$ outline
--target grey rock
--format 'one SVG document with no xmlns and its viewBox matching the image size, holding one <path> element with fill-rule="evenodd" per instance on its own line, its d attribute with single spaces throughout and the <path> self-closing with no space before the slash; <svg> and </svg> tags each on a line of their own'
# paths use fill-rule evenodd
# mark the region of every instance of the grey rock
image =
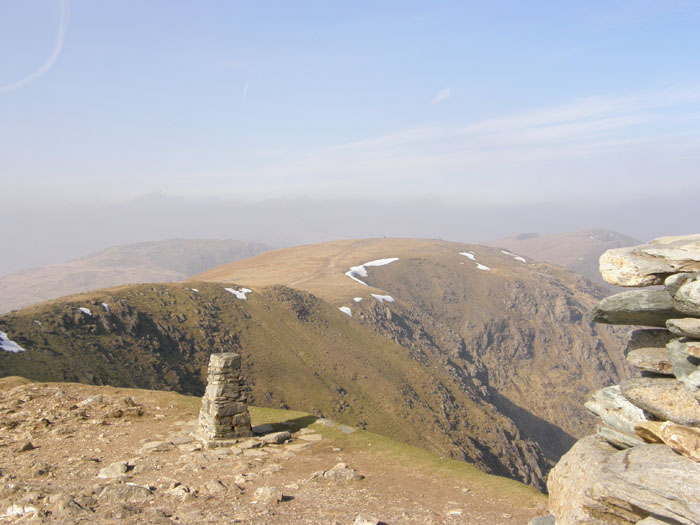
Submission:
<svg viewBox="0 0 700 525">
<path fill-rule="evenodd" d="M 273 505 L 281 502 L 284 498 L 282 491 L 273 487 L 266 486 L 256 489 L 254 495 L 255 499 L 257 503 L 265 505 Z"/>
<path fill-rule="evenodd" d="M 139 452 L 143 454 L 151 452 L 162 452 L 167 451 L 173 448 L 173 444 L 169 441 L 151 441 L 153 442 L 148 442 L 142 445 L 142 446 Z"/>
<path fill-rule="evenodd" d="M 592 320 L 599 323 L 614 324 L 623 324 L 662 327 L 666 327 L 666 321 L 671 318 L 685 317 L 685 315 L 674 309 L 671 295 L 665 290 L 644 289 L 624 292 L 603 299 L 594 309 L 592 313 Z"/>
<path fill-rule="evenodd" d="M 216 494 L 226 492 L 227 490 L 226 486 L 222 484 L 219 480 L 208 480 L 204 485 L 204 489 L 211 494 Z"/>
<path fill-rule="evenodd" d="M 645 441 L 636 435 L 621 432 L 602 425 L 598 425 L 596 434 L 602 438 L 617 449 L 624 449 L 644 444 Z"/>
<path fill-rule="evenodd" d="M 325 471 L 319 471 L 312 474 L 311 479 L 318 481 L 324 480 L 327 481 L 340 481 L 344 482 L 353 481 L 364 479 L 364 476 L 361 475 L 344 463 L 338 463 L 332 469 Z"/>
<path fill-rule="evenodd" d="M 528 525 L 555 525 L 555 520 L 553 515 L 547 515 L 549 516 L 538 517 L 531 519 L 528 523 Z"/>
<path fill-rule="evenodd" d="M 605 281 L 614 284 L 622 286 L 646 286 L 656 284 L 662 284 L 669 274 L 690 271 L 700 270 L 700 234 L 674 237 L 663 237 L 639 246 L 609 250 L 600 257 L 600 271 Z"/>
<path fill-rule="evenodd" d="M 614 386 L 606 387 L 595 392 L 585 404 L 585 408 L 598 417 L 608 426 L 615 430 L 628 434 L 634 435 L 634 426 L 636 422 L 648 420 L 643 410 L 636 406 L 623 396 L 619 384 Z"/>
<path fill-rule="evenodd" d="M 700 427 L 700 402 L 683 385 L 674 379 L 658 378 L 637 378 L 624 381 L 620 385 L 622 395 L 632 403 L 645 411 L 662 420 L 668 420 L 683 425 Z"/>
<path fill-rule="evenodd" d="M 700 319 L 696 318 L 683 318 L 681 319 L 669 319 L 666 324 L 668 330 L 677 335 L 693 338 L 700 338 Z"/>
<path fill-rule="evenodd" d="M 290 439 L 291 439 L 291 435 L 289 431 L 282 431 L 280 432 L 276 432 L 269 434 L 263 436 L 259 438 L 262 443 L 269 444 L 281 444 L 285 442 Z"/>
<path fill-rule="evenodd" d="M 679 288 L 673 296 L 673 304 L 676 310 L 693 317 L 700 317 L 700 281 L 696 280 L 684 284 Z"/>
<path fill-rule="evenodd" d="M 668 358 L 671 363 L 673 374 L 690 392 L 697 392 L 700 388 L 700 370 L 698 366 L 700 363 L 700 358 L 689 355 L 688 348 L 690 347 L 694 348 L 698 343 L 677 339 L 666 345 Z"/>
<path fill-rule="evenodd" d="M 86 512 L 86 510 L 78 504 L 70 494 L 62 493 L 54 494 L 48 497 L 48 501 L 50 504 L 50 510 L 55 514 L 62 516 L 67 516 L 79 514 Z"/>
<path fill-rule="evenodd" d="M 627 353 L 626 358 L 628 362 L 637 368 L 643 371 L 666 375 L 673 375 L 671 362 L 668 360 L 666 348 L 639 348 Z"/>
<path fill-rule="evenodd" d="M 671 275 L 665 279 L 664 284 L 665 288 L 671 295 L 675 295 L 679 288 L 683 285 L 694 280 L 697 280 L 700 274 L 696 273 L 690 273 L 684 272 Z"/>
<path fill-rule="evenodd" d="M 612 455 L 605 463 L 594 483 L 588 487 L 581 487 L 592 501 L 586 503 L 587 511 L 605 523 L 624 523 L 623 519 L 633 523 L 651 515 L 658 519 L 688 525 L 700 523 L 700 464 L 675 453 L 667 446 L 651 444 L 632 448 Z"/>
<path fill-rule="evenodd" d="M 573 447 L 563 456 L 549 474 L 547 484 L 549 495 L 549 509 L 555 518 L 556 523 L 565 524 L 590 523 L 601 523 L 593 520 L 586 508 L 589 501 L 586 489 L 594 483 L 604 465 L 617 450 L 609 444 L 597 436 L 587 436 L 575 443 Z"/>
<path fill-rule="evenodd" d="M 105 487 L 98 497 L 101 502 L 108 503 L 143 502 L 152 498 L 153 494 L 148 488 L 132 484 L 113 484 Z"/>
<path fill-rule="evenodd" d="M 120 460 L 119 462 L 115 462 L 100 470 L 97 476 L 99 478 L 119 478 L 124 476 L 128 469 L 128 463 Z"/>
</svg>

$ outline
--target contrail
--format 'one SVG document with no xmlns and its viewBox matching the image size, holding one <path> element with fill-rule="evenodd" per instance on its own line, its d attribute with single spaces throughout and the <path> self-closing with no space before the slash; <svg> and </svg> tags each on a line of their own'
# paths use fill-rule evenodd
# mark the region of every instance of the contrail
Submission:
<svg viewBox="0 0 700 525">
<path fill-rule="evenodd" d="M 2 95 L 21 88 L 32 82 L 44 74 L 51 69 L 57 60 L 61 52 L 63 44 L 66 25 L 66 0 L 61 0 L 60 19 L 56 44 L 50 56 L 43 66 L 30 75 L 18 81 L 8 85 L 0 87 L 0 95 Z"/>
<path fill-rule="evenodd" d="M 246 98 L 247 96 L 248 86 L 248 82 L 246 82 L 244 86 L 243 93 L 243 98 Z"/>
</svg>

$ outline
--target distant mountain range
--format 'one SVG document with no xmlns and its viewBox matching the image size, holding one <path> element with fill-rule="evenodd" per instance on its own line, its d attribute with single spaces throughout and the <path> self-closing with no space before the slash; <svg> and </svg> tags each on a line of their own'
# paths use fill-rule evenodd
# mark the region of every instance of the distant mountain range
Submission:
<svg viewBox="0 0 700 525">
<path fill-rule="evenodd" d="M 602 295 L 601 290 L 571 271 L 528 259 L 508 250 L 431 240 L 369 239 L 318 244 L 273 251 L 208 270 L 183 283 L 127 285 L 58 299 L 0 316 L 0 329 L 26 352 L 0 352 L 0 375 L 18 375 L 39 380 L 71 381 L 162 389 L 201 395 L 209 353 L 234 350 L 242 354 L 254 404 L 305 410 L 386 435 L 542 488 L 549 468 L 577 437 L 590 431 L 592 423 L 581 406 L 590 392 L 630 374 L 619 349 L 622 335 L 612 327 L 592 325 L 587 314 Z"/>
<path fill-rule="evenodd" d="M 35 268 L 0 276 L 0 313 L 50 299 L 81 292 L 128 283 L 163 282 L 179 281 L 209 268 L 266 251 L 270 248 L 262 244 L 232 240 L 201 240 L 174 239 L 164 241 L 139 243 L 112 247 L 96 253 L 60 264 Z"/>
<path fill-rule="evenodd" d="M 541 236 L 536 233 L 522 233 L 518 235 L 485 243 L 487 245 L 504 248 L 532 258 L 541 261 L 563 266 L 586 277 L 593 282 L 608 288 L 614 288 L 602 280 L 598 268 L 598 259 L 606 250 L 628 246 L 639 245 L 641 241 L 611 230 L 596 228 L 558 234 Z"/>
</svg>

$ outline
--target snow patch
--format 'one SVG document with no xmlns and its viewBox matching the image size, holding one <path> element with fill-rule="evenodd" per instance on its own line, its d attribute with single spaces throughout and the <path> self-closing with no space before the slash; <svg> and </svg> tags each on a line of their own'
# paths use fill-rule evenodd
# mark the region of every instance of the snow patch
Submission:
<svg viewBox="0 0 700 525">
<path fill-rule="evenodd" d="M 506 250 L 501 250 L 501 253 L 512 257 L 516 260 L 525 263 L 527 263 L 526 259 L 513 253 Z"/>
<path fill-rule="evenodd" d="M 353 301 L 354 300 L 357 303 L 361 302 L 364 299 L 361 297 L 354 297 Z"/>
<path fill-rule="evenodd" d="M 78 310 L 85 314 L 89 316 L 92 316 L 90 309 L 83 307 L 79 307 Z"/>
<path fill-rule="evenodd" d="M 476 263 L 476 265 L 477 269 L 486 271 L 490 271 L 490 268 L 487 266 L 483 265 L 479 263 Z"/>
<path fill-rule="evenodd" d="M 247 299 L 246 294 L 253 292 L 249 289 L 245 288 L 241 288 L 237 290 L 235 290 L 231 288 L 225 288 L 225 290 L 235 295 L 238 299 L 245 300 Z"/>
<path fill-rule="evenodd" d="M 392 296 L 386 295 L 371 294 L 371 296 L 381 303 L 385 302 L 394 302 L 394 298 Z"/>
<path fill-rule="evenodd" d="M 368 265 L 373 267 L 387 265 L 400 259 L 398 258 L 386 258 L 368 262 L 357 266 L 352 267 L 344 274 L 347 276 L 361 284 L 367 286 L 367 284 L 359 278 L 361 277 L 369 277 L 366 268 Z"/>
<path fill-rule="evenodd" d="M 460 252 L 460 254 L 474 261 L 476 260 L 475 258 L 475 254 L 471 252 Z"/>
<path fill-rule="evenodd" d="M 103 302 L 101 305 L 105 312 L 109 313 L 110 312 L 108 304 L 107 304 Z"/>
<path fill-rule="evenodd" d="M 199 293 L 199 290 L 195 288 L 190 288 L 190 290 L 196 293 Z"/>
<path fill-rule="evenodd" d="M 352 317 L 352 312 L 350 308 L 345 306 L 341 306 L 343 307 L 339 307 L 339 310 L 344 313 L 350 317 Z"/>
<path fill-rule="evenodd" d="M 12 504 L 12 505 L 8 507 L 4 514 L 0 515 L 0 519 L 7 518 L 13 518 L 23 516 L 30 513 L 37 512 L 35 507 Z"/>
<path fill-rule="evenodd" d="M 0 349 L 7 352 L 17 353 L 26 351 L 25 349 L 15 342 L 9 339 L 5 332 L 0 331 Z"/>
</svg>

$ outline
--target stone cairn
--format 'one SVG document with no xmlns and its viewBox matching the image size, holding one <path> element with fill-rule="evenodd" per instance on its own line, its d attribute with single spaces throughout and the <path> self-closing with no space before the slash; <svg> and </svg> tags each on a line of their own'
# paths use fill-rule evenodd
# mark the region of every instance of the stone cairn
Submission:
<svg viewBox="0 0 700 525">
<path fill-rule="evenodd" d="M 601 301 L 592 314 L 594 322 L 651 327 L 632 329 L 625 352 L 627 360 L 640 370 L 640 376 L 597 391 L 584 406 L 600 420 L 596 434 L 579 440 L 550 473 L 548 481 L 550 517 L 536 519 L 531 523 L 582 524 L 700 524 L 700 339 L 700 234 L 688 236 L 659 238 L 645 245 L 606 251 L 600 258 L 600 269 L 604 279 L 611 284 L 632 287 L 653 287 L 619 293 Z"/>
<path fill-rule="evenodd" d="M 217 353 L 211 355 L 208 368 L 208 383 L 202 401 L 196 435 L 209 446 L 224 446 L 230 444 L 240 437 L 248 437 L 253 436 L 244 384 L 240 376 L 241 360 L 240 355 L 233 353 Z"/>
</svg>

